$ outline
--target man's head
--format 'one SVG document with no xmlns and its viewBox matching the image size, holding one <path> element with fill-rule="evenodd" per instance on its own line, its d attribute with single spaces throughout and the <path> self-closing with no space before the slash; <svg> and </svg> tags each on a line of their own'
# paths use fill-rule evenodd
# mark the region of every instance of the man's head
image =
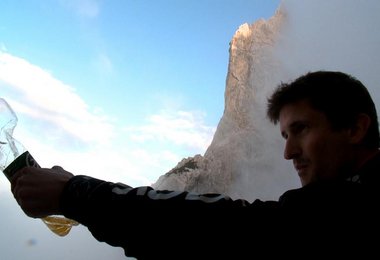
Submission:
<svg viewBox="0 0 380 260">
<path fill-rule="evenodd" d="M 379 127 L 375 105 L 366 87 L 358 80 L 351 76 L 340 72 L 318 71 L 308 73 L 289 83 L 280 84 L 268 101 L 268 107 L 267 114 L 270 120 L 275 124 L 279 122 L 282 134 L 286 140 L 284 155 L 285 159 L 292 159 L 295 167 L 299 174 L 303 185 L 319 179 L 327 179 L 336 177 L 350 167 L 357 167 L 355 150 L 354 146 L 370 150 L 376 150 L 380 147 Z"/>
</svg>

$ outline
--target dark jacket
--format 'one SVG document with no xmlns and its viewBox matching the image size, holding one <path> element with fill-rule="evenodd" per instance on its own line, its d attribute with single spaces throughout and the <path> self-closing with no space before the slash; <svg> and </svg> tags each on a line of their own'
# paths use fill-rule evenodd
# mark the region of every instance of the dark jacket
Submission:
<svg viewBox="0 0 380 260">
<path fill-rule="evenodd" d="M 379 200 L 380 154 L 361 168 L 355 175 L 341 181 L 314 183 L 301 188 L 287 191 L 276 201 L 263 201 L 258 199 L 251 203 L 241 199 L 234 200 L 221 194 L 197 194 L 180 191 L 162 191 L 146 187 L 133 188 L 121 183 L 112 183 L 86 176 L 76 176 L 71 179 L 65 188 L 61 201 L 61 210 L 66 217 L 76 220 L 87 227 L 96 239 L 124 249 L 126 255 L 142 259 L 251 259 L 259 254 L 282 256 L 292 256 L 300 254 L 300 250 L 307 250 L 323 256 L 327 252 L 338 256 L 360 254 L 380 254 L 375 250 L 380 242 L 379 221 Z"/>
</svg>

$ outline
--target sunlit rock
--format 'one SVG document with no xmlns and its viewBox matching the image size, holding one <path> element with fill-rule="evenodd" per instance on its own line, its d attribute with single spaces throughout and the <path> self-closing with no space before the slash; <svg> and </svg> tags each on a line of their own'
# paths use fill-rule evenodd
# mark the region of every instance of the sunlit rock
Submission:
<svg viewBox="0 0 380 260">
<path fill-rule="evenodd" d="M 225 99 L 225 109 L 212 141 L 205 154 L 183 159 L 175 168 L 159 178 L 153 186 L 158 189 L 169 189 L 184 190 L 201 193 L 214 192 L 227 194 L 234 198 L 244 198 L 251 201 L 256 198 L 265 199 L 275 199 L 288 188 L 296 186 L 298 183 L 289 165 L 285 163 L 282 157 L 282 143 L 277 126 L 273 126 L 266 117 L 266 102 L 268 97 L 281 80 L 281 76 L 278 72 L 281 65 L 275 57 L 274 52 L 276 42 L 281 26 L 286 18 L 283 12 L 278 10 L 274 16 L 268 20 L 261 19 L 251 24 L 243 24 L 238 29 L 230 42 L 228 71 L 226 80 Z"/>
</svg>

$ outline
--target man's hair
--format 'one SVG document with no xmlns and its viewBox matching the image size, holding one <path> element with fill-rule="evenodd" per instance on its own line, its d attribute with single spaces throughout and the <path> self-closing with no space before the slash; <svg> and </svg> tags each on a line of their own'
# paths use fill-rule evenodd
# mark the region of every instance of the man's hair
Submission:
<svg viewBox="0 0 380 260">
<path fill-rule="evenodd" d="M 366 146 L 372 148 L 376 148 L 380 147 L 379 126 L 375 105 L 367 89 L 359 80 L 352 76 L 338 71 L 318 71 L 314 72 L 310 72 L 300 77 L 289 83 L 281 83 L 272 95 L 268 100 L 267 115 L 272 123 L 277 124 L 279 120 L 280 111 L 285 105 L 299 101 L 304 100 L 308 101 L 313 108 L 325 114 L 333 129 L 338 130 L 350 128 L 354 125 L 359 114 L 363 113 L 369 115 L 371 122 L 368 131 L 362 142 Z"/>
</svg>

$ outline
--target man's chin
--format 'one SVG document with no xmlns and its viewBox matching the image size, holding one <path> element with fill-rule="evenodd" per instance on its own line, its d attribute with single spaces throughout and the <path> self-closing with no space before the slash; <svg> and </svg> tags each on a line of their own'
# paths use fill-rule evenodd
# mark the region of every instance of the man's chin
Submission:
<svg viewBox="0 0 380 260">
<path fill-rule="evenodd" d="M 301 185 L 304 186 L 309 184 L 313 182 L 313 180 L 306 174 L 299 174 L 300 182 L 301 180 Z"/>
</svg>

